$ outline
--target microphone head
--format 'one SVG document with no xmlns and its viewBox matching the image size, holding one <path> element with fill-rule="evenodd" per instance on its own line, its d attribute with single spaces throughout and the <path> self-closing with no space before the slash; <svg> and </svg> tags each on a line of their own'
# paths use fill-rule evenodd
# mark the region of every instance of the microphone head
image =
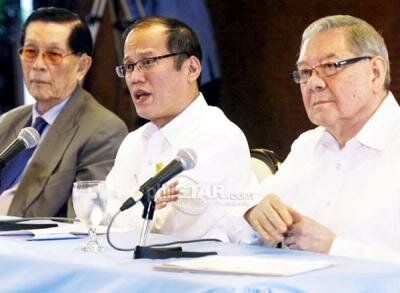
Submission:
<svg viewBox="0 0 400 293">
<path fill-rule="evenodd" d="M 182 164 L 184 170 L 188 170 L 194 168 L 197 162 L 197 156 L 194 150 L 189 148 L 184 148 L 178 151 L 176 159 L 180 161 Z"/>
<path fill-rule="evenodd" d="M 30 148 L 35 147 L 38 143 L 40 139 L 40 135 L 38 131 L 35 128 L 31 127 L 22 128 L 18 135 L 18 138 L 22 140 L 24 144 L 27 149 Z"/>
</svg>

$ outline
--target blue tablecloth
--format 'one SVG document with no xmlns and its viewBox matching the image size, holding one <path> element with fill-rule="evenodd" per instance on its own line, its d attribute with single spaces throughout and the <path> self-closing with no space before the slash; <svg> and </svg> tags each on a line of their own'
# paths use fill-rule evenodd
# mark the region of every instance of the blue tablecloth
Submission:
<svg viewBox="0 0 400 293">
<path fill-rule="evenodd" d="M 79 247 L 83 246 L 87 239 L 79 239 L 44 241 L 27 241 L 27 237 L 0 236 L 0 292 L 16 291 L 21 292 L 148 292 L 325 292 L 400 292 L 400 265 L 349 259 L 302 252 L 267 248 L 259 246 L 239 245 L 209 242 L 183 245 L 185 251 L 216 251 L 221 255 L 260 255 L 260 257 L 281 257 L 293 259 L 300 258 L 313 258 L 334 260 L 337 264 L 328 268 L 289 277 L 269 277 L 242 275 L 164 272 L 154 270 L 153 266 L 167 261 L 164 260 L 133 259 L 133 253 L 113 250 L 107 243 L 104 236 L 100 236 L 100 241 L 107 249 L 101 253 L 89 253 L 81 251 Z M 136 246 L 138 232 L 112 233 L 115 244 L 125 247 Z M 172 237 L 150 234 L 147 244 L 170 241 Z"/>
</svg>

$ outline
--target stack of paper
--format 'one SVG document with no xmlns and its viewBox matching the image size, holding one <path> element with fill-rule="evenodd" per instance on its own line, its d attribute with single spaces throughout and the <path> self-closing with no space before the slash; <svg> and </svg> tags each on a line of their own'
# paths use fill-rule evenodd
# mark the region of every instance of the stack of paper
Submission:
<svg viewBox="0 0 400 293">
<path fill-rule="evenodd" d="M 267 258 L 264 256 L 209 256 L 194 259 L 175 261 L 153 267 L 158 270 L 204 272 L 242 274 L 280 276 L 288 276 L 315 270 L 334 265 L 334 262 L 323 260 L 317 260 L 277 258 Z"/>
<path fill-rule="evenodd" d="M 78 238 L 82 235 L 88 235 L 88 229 L 85 224 L 79 223 L 69 224 L 63 223 L 59 223 L 58 227 L 49 228 L 41 229 L 25 230 L 7 231 L 1 231 L 0 236 L 10 236 L 25 235 L 29 236 L 32 235 L 33 237 L 27 240 L 44 240 L 63 239 Z M 106 233 L 107 227 L 105 226 L 99 226 L 96 230 L 96 234 L 101 235 Z M 36 221 L 34 222 L 49 223 L 55 223 L 50 221 Z"/>
</svg>

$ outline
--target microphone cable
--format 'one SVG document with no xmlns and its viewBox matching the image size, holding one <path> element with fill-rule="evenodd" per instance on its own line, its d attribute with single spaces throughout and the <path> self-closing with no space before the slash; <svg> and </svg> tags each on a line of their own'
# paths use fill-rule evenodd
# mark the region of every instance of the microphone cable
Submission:
<svg viewBox="0 0 400 293">
<path fill-rule="evenodd" d="M 181 241 L 177 241 L 162 243 L 143 246 L 149 248 L 161 247 L 179 244 L 197 243 L 200 242 L 222 242 L 221 240 L 214 238 L 206 238 L 202 239 L 186 240 Z M 135 251 L 135 248 L 122 248 L 117 246 L 112 243 L 110 235 L 111 226 L 112 226 L 114 221 L 116 218 L 121 212 L 121 210 L 120 210 L 111 218 L 110 223 L 107 228 L 106 236 L 108 244 L 113 248 L 116 250 L 123 251 Z"/>
<path fill-rule="evenodd" d="M 109 245 L 116 250 L 123 251 L 135 251 L 135 248 L 122 248 L 118 247 L 112 243 L 110 236 L 110 233 L 111 227 L 113 223 L 116 218 L 116 217 L 123 211 L 119 210 L 118 211 L 111 219 L 109 224 L 107 228 L 106 234 L 106 238 Z"/>
</svg>

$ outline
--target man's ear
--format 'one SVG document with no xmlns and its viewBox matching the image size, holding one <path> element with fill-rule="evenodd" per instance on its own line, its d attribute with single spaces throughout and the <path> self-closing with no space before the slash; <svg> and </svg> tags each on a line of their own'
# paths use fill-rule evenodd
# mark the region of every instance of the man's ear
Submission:
<svg viewBox="0 0 400 293">
<path fill-rule="evenodd" d="M 376 56 L 371 59 L 372 70 L 372 77 L 373 87 L 375 91 L 380 91 L 384 86 L 387 69 L 388 65 L 384 58 L 380 56 Z"/>
<path fill-rule="evenodd" d="M 80 58 L 78 66 L 78 80 L 81 81 L 82 81 L 90 68 L 92 63 L 92 58 L 88 55 L 84 53 L 84 54 L 81 55 Z"/>
<path fill-rule="evenodd" d="M 200 60 L 196 57 L 194 56 L 190 56 L 185 62 L 187 63 L 187 67 L 188 79 L 189 82 L 197 82 L 197 80 L 199 77 L 201 73 L 202 67 L 201 69 L 201 64 Z"/>
</svg>

